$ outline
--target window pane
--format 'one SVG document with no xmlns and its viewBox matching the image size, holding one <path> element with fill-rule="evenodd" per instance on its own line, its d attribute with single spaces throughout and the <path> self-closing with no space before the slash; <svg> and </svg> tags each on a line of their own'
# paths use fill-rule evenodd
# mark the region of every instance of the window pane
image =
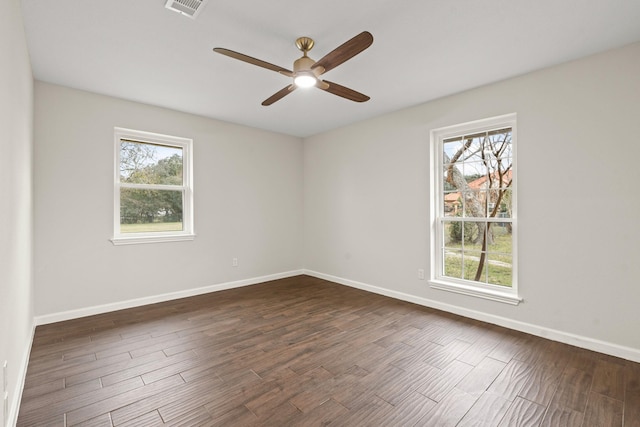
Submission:
<svg viewBox="0 0 640 427">
<path fill-rule="evenodd" d="M 489 190 L 488 194 L 487 207 L 487 217 L 500 217 L 499 212 L 506 212 L 506 206 L 503 202 L 502 199 L 506 190 Z"/>
<path fill-rule="evenodd" d="M 444 163 L 449 163 L 454 157 L 461 149 L 463 147 L 463 143 L 462 138 L 458 137 L 443 141 L 443 145 Z"/>
<path fill-rule="evenodd" d="M 495 158 L 501 158 L 503 159 L 512 157 L 512 129 L 510 128 L 489 132 L 486 142 L 485 154 L 490 153 Z"/>
<path fill-rule="evenodd" d="M 462 255 L 461 251 L 445 250 L 443 260 L 444 258 L 444 266 L 443 271 L 445 276 L 456 278 L 462 278 Z"/>
<path fill-rule="evenodd" d="M 464 212 L 463 216 L 467 217 L 486 218 L 486 207 L 487 209 L 486 198 L 487 198 L 486 191 L 482 190 L 473 190 L 463 193 L 464 197 Z"/>
<path fill-rule="evenodd" d="M 465 143 L 468 144 L 468 148 L 465 151 L 465 155 L 462 157 L 466 162 L 479 161 L 482 159 L 482 149 L 483 151 L 485 137 L 483 132 L 483 134 L 470 135 L 465 137 Z"/>
<path fill-rule="evenodd" d="M 120 141 L 120 182 L 142 184 L 183 185 L 183 151 L 181 147 L 170 146 L 137 142 L 124 139 Z"/>
<path fill-rule="evenodd" d="M 488 279 L 488 283 L 505 286 L 512 286 L 512 265 L 510 256 L 492 254 L 490 253 L 487 258 Z"/>
<path fill-rule="evenodd" d="M 125 188 L 120 189 L 120 215 L 121 233 L 172 231 L 183 231 L 183 192 L 168 190 L 152 190 Z"/>
<path fill-rule="evenodd" d="M 478 238 L 478 233 L 479 229 L 477 223 L 469 221 L 450 221 L 452 222 L 447 222 L 444 231 L 444 236 L 447 247 L 463 248 L 462 247 L 468 248 L 471 245 L 476 244 L 474 243 Z"/>
<path fill-rule="evenodd" d="M 478 245 L 479 238 L 479 234 L 483 229 L 478 225 L 479 223 L 472 221 L 462 221 L 456 223 L 452 230 L 452 238 L 454 238 L 461 243 L 462 247 L 467 250 Z"/>
<path fill-rule="evenodd" d="M 471 251 L 465 251 L 463 259 L 464 279 L 469 280 L 476 280 L 475 278 L 480 264 L 480 260 L 481 252 Z M 484 283 L 486 282 L 486 268 L 481 268 L 481 274 L 478 281 Z"/>
<path fill-rule="evenodd" d="M 450 171 L 449 170 L 449 165 L 444 165 L 443 170 L 442 180 L 443 184 L 443 190 L 446 191 L 456 191 L 457 189 L 453 180 L 448 179 Z"/>
<path fill-rule="evenodd" d="M 483 283 L 488 283 L 507 286 L 512 286 L 512 244 L 511 223 L 489 223 L 482 221 L 466 221 L 446 222 L 444 230 L 445 276 L 460 278 L 475 281 L 479 267 L 481 272 L 477 281 Z M 484 239 L 487 239 L 485 259 L 481 268 L 480 263 Z"/>
<path fill-rule="evenodd" d="M 444 203 L 443 210 L 444 216 L 461 216 L 462 208 L 461 192 L 446 192 L 444 196 Z"/>
<path fill-rule="evenodd" d="M 455 247 L 459 249 L 461 247 L 458 241 L 457 243 L 451 236 L 451 233 L 452 223 L 448 222 L 443 222 L 443 245 L 446 249 L 447 248 Z"/>
<path fill-rule="evenodd" d="M 493 253 L 505 254 L 507 262 L 510 262 L 512 251 L 512 237 L 510 223 L 492 223 L 489 229 L 489 241 L 487 246 L 489 251 Z"/>
<path fill-rule="evenodd" d="M 470 206 L 469 205 L 473 203 L 474 198 L 474 194 L 470 191 L 465 191 L 461 193 L 462 210 L 461 215 L 465 217 L 472 216 L 474 216 L 469 212 L 474 208 Z"/>
<path fill-rule="evenodd" d="M 486 181 L 487 169 L 484 163 L 480 162 L 465 162 L 463 168 L 464 166 L 464 177 L 469 186 L 476 189 L 481 188 L 486 188 Z"/>
<path fill-rule="evenodd" d="M 502 190 L 506 189 L 510 187 L 512 183 L 512 178 L 511 169 L 506 170 L 498 169 L 493 169 L 492 173 L 488 177 L 488 182 L 486 188 Z M 510 169 L 510 163 L 509 166 Z"/>
<path fill-rule="evenodd" d="M 496 216 L 500 218 L 512 218 L 512 191 L 509 187 L 509 189 L 502 190 L 502 195 Z"/>
</svg>

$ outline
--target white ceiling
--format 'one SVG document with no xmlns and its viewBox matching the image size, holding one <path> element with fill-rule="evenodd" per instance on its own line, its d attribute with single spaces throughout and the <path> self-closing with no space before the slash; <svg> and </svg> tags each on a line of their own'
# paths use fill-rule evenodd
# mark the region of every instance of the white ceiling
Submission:
<svg viewBox="0 0 640 427">
<path fill-rule="evenodd" d="M 210 0 L 195 21 L 164 8 L 164 0 L 22 0 L 27 39 L 35 79 L 301 137 L 308 136 L 451 94 L 640 40 L 640 0 L 330 0 L 320 1 Z M 371 96 L 367 103 L 355 103 L 314 88 L 296 91 L 268 108 L 260 105 L 262 101 L 290 83 L 288 77 L 211 52 L 213 47 L 225 47 L 289 69 L 301 54 L 293 44 L 298 36 L 310 36 L 317 43 L 309 55 L 316 60 L 365 29 L 374 35 L 373 46 L 322 77 Z"/>
</svg>

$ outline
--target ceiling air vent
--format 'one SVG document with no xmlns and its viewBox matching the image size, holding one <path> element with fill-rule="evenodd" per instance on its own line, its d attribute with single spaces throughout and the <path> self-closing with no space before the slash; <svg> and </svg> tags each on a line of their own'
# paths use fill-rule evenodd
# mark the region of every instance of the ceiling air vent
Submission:
<svg viewBox="0 0 640 427">
<path fill-rule="evenodd" d="M 191 18 L 195 19 L 204 7 L 207 0 L 167 0 L 165 7 L 171 10 L 182 14 Z"/>
</svg>

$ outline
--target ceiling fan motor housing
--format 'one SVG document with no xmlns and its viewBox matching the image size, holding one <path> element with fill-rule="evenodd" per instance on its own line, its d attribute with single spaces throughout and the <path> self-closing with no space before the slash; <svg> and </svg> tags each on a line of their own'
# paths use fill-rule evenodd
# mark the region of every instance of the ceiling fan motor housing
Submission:
<svg viewBox="0 0 640 427">
<path fill-rule="evenodd" d="M 294 74 L 300 71 L 310 71 L 312 66 L 316 61 L 307 56 L 303 56 L 295 61 L 293 67 Z"/>
<path fill-rule="evenodd" d="M 295 61 L 294 60 L 293 69 L 295 75 L 306 74 L 311 75 L 311 72 L 316 79 L 324 72 L 324 68 L 320 67 L 319 66 L 312 70 L 312 66 L 317 62 L 311 58 L 307 56 L 307 52 L 313 48 L 314 44 L 314 40 L 308 37 L 301 37 L 296 40 L 296 47 L 303 52 L 303 56 Z"/>
</svg>

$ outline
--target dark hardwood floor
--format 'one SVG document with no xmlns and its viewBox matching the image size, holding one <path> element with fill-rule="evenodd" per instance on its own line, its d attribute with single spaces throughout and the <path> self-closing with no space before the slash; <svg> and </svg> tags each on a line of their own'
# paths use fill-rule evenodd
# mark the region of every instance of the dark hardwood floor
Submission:
<svg viewBox="0 0 640 427">
<path fill-rule="evenodd" d="M 620 359 L 305 276 L 301 276 L 267 283 L 38 327 L 35 335 L 18 422 L 18 426 L 258 426 L 596 426 L 640 426 L 640 365 Z"/>
</svg>

